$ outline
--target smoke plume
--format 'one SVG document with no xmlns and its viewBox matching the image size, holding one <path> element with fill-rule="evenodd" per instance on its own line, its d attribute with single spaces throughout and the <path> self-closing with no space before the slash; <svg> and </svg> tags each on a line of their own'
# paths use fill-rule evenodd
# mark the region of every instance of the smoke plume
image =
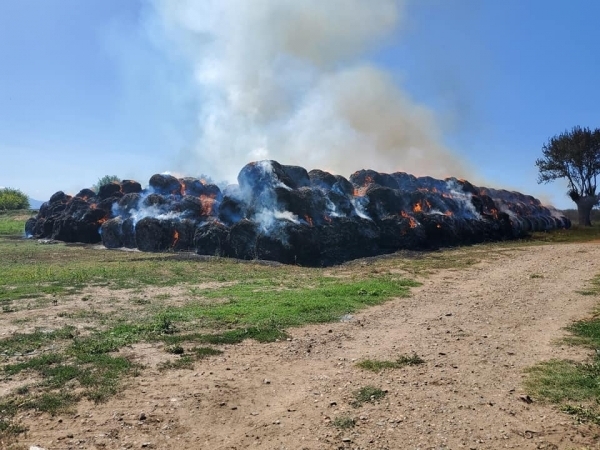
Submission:
<svg viewBox="0 0 600 450">
<path fill-rule="evenodd" d="M 154 6 L 164 32 L 169 37 L 169 50 L 184 55 L 193 68 L 198 97 L 197 138 L 185 151 L 185 171 L 209 172 L 219 179 L 234 179 L 239 167 L 251 160 L 276 159 L 283 163 L 323 169 L 346 175 L 365 167 L 388 172 L 400 171 L 433 176 L 466 176 L 464 165 L 441 142 L 441 134 L 432 110 L 411 100 L 389 73 L 369 60 L 367 55 L 380 45 L 388 42 L 403 24 L 406 0 L 177 0 L 156 0 Z"/>
</svg>

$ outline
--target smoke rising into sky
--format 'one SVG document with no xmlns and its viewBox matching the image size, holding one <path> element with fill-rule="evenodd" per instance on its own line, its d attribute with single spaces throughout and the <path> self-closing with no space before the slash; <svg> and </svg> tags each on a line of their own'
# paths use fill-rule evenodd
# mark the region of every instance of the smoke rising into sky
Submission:
<svg viewBox="0 0 600 450">
<path fill-rule="evenodd" d="M 196 136 L 183 150 L 181 170 L 214 174 L 215 178 L 233 180 L 242 166 L 253 160 L 274 159 L 284 164 L 299 164 L 309 169 L 318 168 L 347 176 L 358 169 L 368 168 L 386 172 L 405 171 L 418 175 L 445 176 L 468 176 L 461 160 L 442 144 L 441 132 L 433 112 L 425 106 L 415 103 L 390 74 L 370 61 L 365 55 L 385 43 L 403 26 L 406 10 L 405 0 L 378 0 L 374 2 L 362 0 L 202 0 L 157 0 L 154 5 L 162 31 L 168 37 L 167 51 L 183 55 L 193 68 L 198 106 Z"/>
</svg>

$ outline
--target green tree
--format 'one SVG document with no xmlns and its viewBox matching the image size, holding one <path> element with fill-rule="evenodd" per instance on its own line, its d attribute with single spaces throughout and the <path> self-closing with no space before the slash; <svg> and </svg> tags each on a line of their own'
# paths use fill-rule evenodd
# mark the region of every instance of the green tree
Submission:
<svg viewBox="0 0 600 450">
<path fill-rule="evenodd" d="M 592 130 L 576 126 L 571 129 L 550 138 L 542 149 L 543 157 L 535 161 L 539 171 L 538 183 L 546 183 L 559 179 L 567 179 L 569 187 L 568 194 L 577 206 L 579 226 L 591 226 L 591 210 L 600 203 L 600 197 L 596 192 L 597 185 L 596 180 L 600 170 L 600 129 Z"/>
<path fill-rule="evenodd" d="M 17 189 L 9 188 L 0 188 L 0 210 L 10 210 L 29 209 L 30 206 L 28 196 L 21 191 Z"/>
<path fill-rule="evenodd" d="M 97 182 L 92 188 L 93 191 L 98 192 L 101 186 L 108 184 L 112 182 L 121 182 L 121 180 L 115 175 L 106 175 L 100 178 L 99 178 Z"/>
</svg>

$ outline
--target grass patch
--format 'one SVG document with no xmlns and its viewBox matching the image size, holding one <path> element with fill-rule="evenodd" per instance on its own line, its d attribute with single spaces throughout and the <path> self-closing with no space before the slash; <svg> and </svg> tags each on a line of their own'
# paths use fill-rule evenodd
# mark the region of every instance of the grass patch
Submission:
<svg viewBox="0 0 600 450">
<path fill-rule="evenodd" d="M 274 285 L 263 280 L 256 280 L 211 290 L 205 292 L 205 298 L 221 299 L 226 298 L 226 302 L 209 305 L 191 302 L 187 305 L 180 307 L 172 307 L 165 309 L 164 315 L 174 321 L 183 321 L 200 320 L 212 326 L 224 326 L 251 327 L 264 329 L 283 328 L 311 323 L 329 322 L 338 320 L 344 315 L 365 307 L 382 303 L 392 297 L 402 297 L 408 295 L 410 287 L 419 286 L 416 282 L 389 276 L 381 276 L 377 278 L 345 280 L 335 277 L 319 277 L 313 280 L 313 286 L 307 285 L 282 289 L 280 285 Z"/>
<path fill-rule="evenodd" d="M 597 276 L 589 282 L 589 286 L 586 287 L 586 289 L 577 291 L 576 292 L 581 295 L 599 295 L 600 293 L 600 276 Z"/>
<path fill-rule="evenodd" d="M 351 404 L 354 407 L 359 407 L 366 403 L 371 402 L 375 402 L 385 397 L 388 391 L 384 391 L 379 388 L 372 386 L 366 386 L 354 392 L 353 397 L 354 398 Z"/>
<path fill-rule="evenodd" d="M 335 418 L 332 423 L 336 428 L 343 429 L 348 429 L 353 428 L 356 424 L 356 423 L 355 419 L 349 416 L 343 415 Z"/>
<path fill-rule="evenodd" d="M 28 210 L 18 210 L 14 211 L 0 211 L 0 236 L 24 236 L 25 223 L 29 217 L 33 216 L 35 212 Z"/>
<path fill-rule="evenodd" d="M 9 338 L 0 340 L 0 347 L 5 355 L 12 356 L 30 353 L 45 346 L 54 345 L 71 340 L 76 336 L 77 330 L 72 326 L 64 326 L 66 327 L 51 331 L 37 330 L 32 333 L 17 333 Z"/>
<path fill-rule="evenodd" d="M 590 227 L 582 227 L 578 225 L 573 225 L 570 229 L 566 230 L 562 229 L 545 232 L 534 232 L 530 238 L 532 242 L 549 243 L 568 243 L 587 242 L 600 239 L 600 224 L 595 224 Z"/>
<path fill-rule="evenodd" d="M 165 349 L 166 351 L 167 352 L 172 354 L 181 355 L 183 354 L 185 350 L 184 349 L 181 345 L 172 345 L 174 346 L 170 346 Z"/>
<path fill-rule="evenodd" d="M 45 393 L 39 396 L 33 398 L 25 403 L 24 407 L 28 409 L 33 409 L 51 414 L 53 416 L 60 412 L 66 412 L 71 411 L 78 399 L 78 397 L 72 394 L 65 392 L 59 392 L 57 393 Z"/>
<path fill-rule="evenodd" d="M 162 363 L 157 366 L 160 371 L 185 369 L 192 370 L 194 367 L 194 363 L 195 359 L 191 356 L 187 355 L 179 358 L 173 361 L 167 361 Z"/>
<path fill-rule="evenodd" d="M 529 376 L 526 385 L 533 394 L 555 403 L 560 403 L 564 401 L 574 401 L 579 402 L 589 400 L 600 401 L 600 361 L 597 359 L 591 363 L 578 363 L 562 360 L 552 360 L 538 364 L 528 370 Z"/>
<path fill-rule="evenodd" d="M 588 422 L 600 425 L 600 410 L 598 407 L 594 408 L 589 408 L 581 406 L 576 406 L 566 405 L 561 409 L 568 414 L 575 416 L 579 422 L 583 423 Z"/>
<path fill-rule="evenodd" d="M 529 392 L 547 401 L 557 404 L 564 411 L 574 416 L 581 422 L 590 422 L 600 425 L 600 355 L 598 351 L 600 347 L 600 315 L 596 315 L 590 319 L 576 322 L 567 328 L 572 334 L 565 340 L 572 345 L 581 345 L 595 350 L 594 356 L 587 362 L 578 362 L 556 359 L 540 363 L 527 370 L 527 377 L 525 384 Z M 593 290 L 595 291 L 599 288 L 598 277 L 593 280 Z"/>
<path fill-rule="evenodd" d="M 360 368 L 378 373 L 384 370 L 389 369 L 397 369 L 406 366 L 419 365 L 424 363 L 425 361 L 417 355 L 415 354 L 409 356 L 403 355 L 395 360 L 373 360 L 369 359 L 358 362 L 356 365 Z"/>
</svg>

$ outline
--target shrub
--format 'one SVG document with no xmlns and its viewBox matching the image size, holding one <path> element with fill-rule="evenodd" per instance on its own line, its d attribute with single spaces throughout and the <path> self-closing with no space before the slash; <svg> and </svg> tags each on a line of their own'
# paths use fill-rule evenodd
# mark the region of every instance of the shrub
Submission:
<svg viewBox="0 0 600 450">
<path fill-rule="evenodd" d="M 26 194 L 21 191 L 17 189 L 9 188 L 2 188 L 0 191 L 0 210 L 10 210 L 29 209 L 29 200 Z"/>
<path fill-rule="evenodd" d="M 120 178 L 115 175 L 106 175 L 98 179 L 97 183 L 91 189 L 97 193 L 102 186 L 108 184 L 112 182 L 121 182 Z"/>
</svg>

